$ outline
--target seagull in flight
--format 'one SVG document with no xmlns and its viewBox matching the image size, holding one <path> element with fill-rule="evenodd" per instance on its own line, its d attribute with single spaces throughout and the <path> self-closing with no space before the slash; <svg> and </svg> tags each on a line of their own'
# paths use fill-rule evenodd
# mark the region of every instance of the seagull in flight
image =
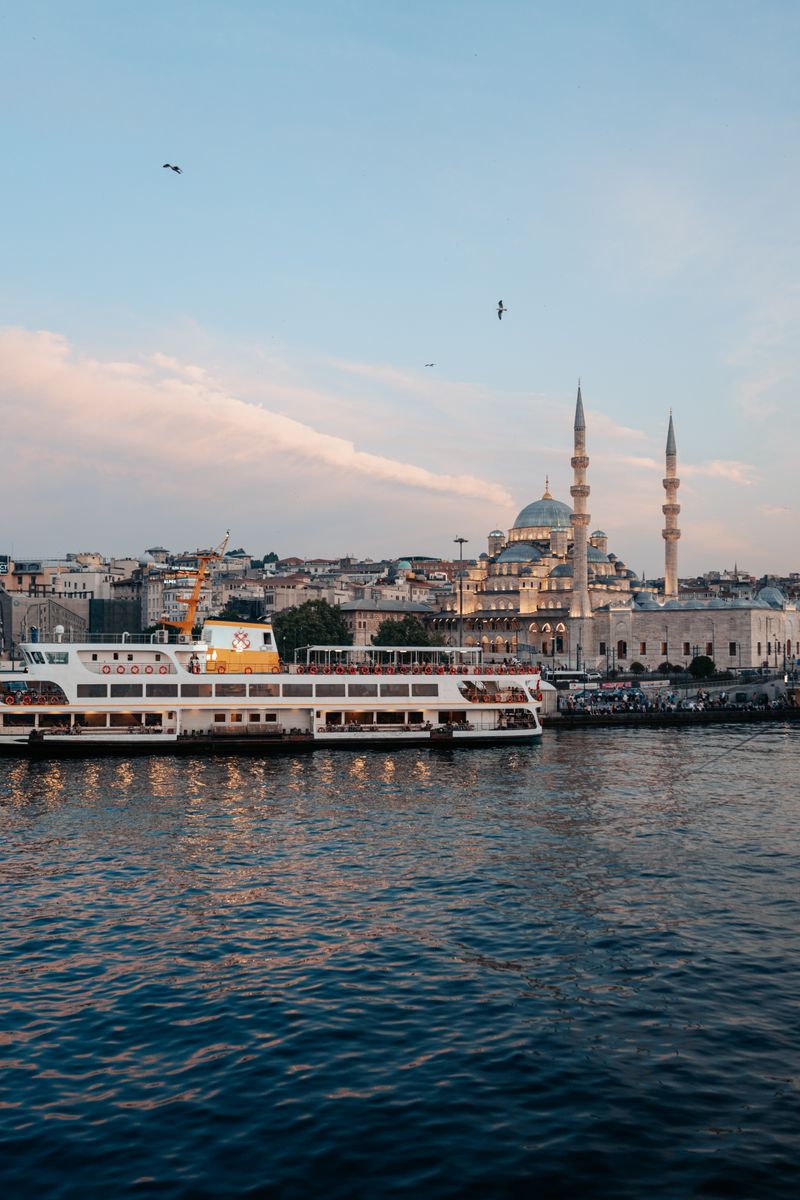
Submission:
<svg viewBox="0 0 800 1200">
<path fill-rule="evenodd" d="M 436 364 L 432 362 L 430 362 L 425 364 L 425 367 L 435 367 Z"/>
<path fill-rule="evenodd" d="M 182 168 L 176 165 L 165 163 L 162 168 L 168 168 L 179 174 L 182 173 Z"/>
<path fill-rule="evenodd" d="M 508 311 L 504 305 L 502 299 L 498 303 L 497 312 L 499 320 L 502 320 L 503 313 Z"/>
</svg>

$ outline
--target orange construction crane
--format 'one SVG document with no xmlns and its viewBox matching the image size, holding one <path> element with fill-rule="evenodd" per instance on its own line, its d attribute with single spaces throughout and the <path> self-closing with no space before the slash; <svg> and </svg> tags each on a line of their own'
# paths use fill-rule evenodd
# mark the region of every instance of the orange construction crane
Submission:
<svg viewBox="0 0 800 1200">
<path fill-rule="evenodd" d="M 172 620 L 163 617 L 161 621 L 162 625 L 175 627 L 181 635 L 191 637 L 203 584 L 208 573 L 208 563 L 223 560 L 231 531 L 227 531 L 223 541 L 213 550 L 197 556 L 198 566 L 196 572 L 186 572 L 188 577 L 194 577 L 194 584 L 191 594 L 187 596 L 178 597 L 179 602 L 187 605 L 186 613 L 181 620 Z"/>
</svg>

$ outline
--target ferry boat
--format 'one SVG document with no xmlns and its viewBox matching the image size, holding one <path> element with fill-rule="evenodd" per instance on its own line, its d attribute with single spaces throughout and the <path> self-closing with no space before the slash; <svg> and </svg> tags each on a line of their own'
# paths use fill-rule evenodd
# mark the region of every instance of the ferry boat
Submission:
<svg viewBox="0 0 800 1200">
<path fill-rule="evenodd" d="M 0 671 L 0 751 L 33 756 L 71 756 L 113 753 L 265 752 L 282 748 L 473 744 L 530 740 L 540 736 L 540 677 L 532 671 L 480 664 L 480 651 L 440 647 L 318 646 L 306 648 L 303 663 L 281 663 L 270 623 L 242 622 L 207 619 L 197 640 L 185 634 L 122 635 L 69 643 L 58 626 L 55 641 L 21 643 L 24 670 Z"/>
<path fill-rule="evenodd" d="M 149 635 L 125 635 L 66 643 L 64 627 L 56 626 L 54 643 L 22 642 L 23 671 L 0 671 L 0 752 L 38 757 L 67 757 L 115 753 L 228 753 L 328 747 L 477 744 L 530 740 L 540 736 L 541 681 L 537 673 L 481 666 L 479 650 L 438 647 L 307 646 L 304 662 L 281 663 L 271 623 L 208 619 L 195 640 L 195 619 L 208 564 L 223 557 L 229 535 L 217 549 L 199 556 L 191 594 L 181 598 L 187 610 L 180 620 L 162 619 L 162 628 Z"/>
</svg>

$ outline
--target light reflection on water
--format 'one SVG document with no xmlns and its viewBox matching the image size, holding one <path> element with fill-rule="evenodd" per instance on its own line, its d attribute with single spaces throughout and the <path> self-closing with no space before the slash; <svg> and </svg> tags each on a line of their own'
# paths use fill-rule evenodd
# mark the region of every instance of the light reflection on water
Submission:
<svg viewBox="0 0 800 1200">
<path fill-rule="evenodd" d="M 90 1196 L 149 1194 L 183 1195 L 371 1195 L 530 1195 L 574 1196 L 794 1195 L 798 1107 L 796 995 L 800 754 L 795 729 L 770 725 L 749 742 L 741 729 L 576 732 L 546 736 L 541 746 L 464 752 L 332 753 L 262 760 L 149 759 L 59 764 L 0 763 L 0 995 L 0 1176 L 5 1195 Z"/>
</svg>

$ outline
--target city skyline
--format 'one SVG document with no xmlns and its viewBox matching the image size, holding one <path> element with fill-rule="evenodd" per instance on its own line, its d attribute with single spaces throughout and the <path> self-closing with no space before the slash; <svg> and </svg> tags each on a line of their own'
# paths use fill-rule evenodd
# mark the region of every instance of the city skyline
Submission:
<svg viewBox="0 0 800 1200">
<path fill-rule="evenodd" d="M 476 5 L 407 6 L 402 13 L 304 3 L 291 12 L 242 2 L 140 6 L 136 27 L 120 12 L 42 3 L 5 20 L 5 108 L 14 115 L 4 170 L 5 260 L 0 302 L 0 406 L 7 489 L 22 500 L 4 523 L 4 552 L 57 556 L 77 542 L 108 553 L 139 553 L 156 541 L 185 546 L 214 543 L 225 529 L 256 554 L 448 555 L 458 534 L 475 554 L 549 483 L 554 497 L 569 502 L 571 414 L 578 374 L 583 378 L 593 517 L 631 567 L 652 577 L 663 575 L 662 474 L 669 409 L 674 411 L 681 482 L 680 576 L 740 565 L 755 575 L 794 571 L 798 510 L 792 450 L 797 434 L 797 253 L 792 209 L 798 167 L 789 157 L 797 103 L 790 50 L 800 19 L 788 6 L 671 5 L 663 12 L 624 3 L 570 17 L 523 4 Z"/>
</svg>

